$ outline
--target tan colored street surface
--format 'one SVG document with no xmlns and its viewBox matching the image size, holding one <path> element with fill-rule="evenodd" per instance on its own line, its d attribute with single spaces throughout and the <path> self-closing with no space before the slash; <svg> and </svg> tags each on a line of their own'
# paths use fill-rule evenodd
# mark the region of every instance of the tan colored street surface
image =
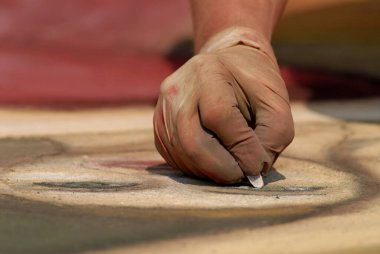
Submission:
<svg viewBox="0 0 380 254">
<path fill-rule="evenodd" d="M 154 148 L 152 130 L 152 107 L 121 107 L 81 110 L 17 108 L 0 108 L 0 253 L 94 253 L 321 253 L 380 253 L 380 203 L 379 190 L 380 166 L 380 99 L 365 100 L 304 103 L 293 103 L 293 109 L 296 126 L 296 139 L 275 165 L 275 170 L 265 178 L 266 186 L 261 190 L 255 190 L 247 183 L 229 187 L 217 186 L 210 182 L 190 178 L 166 165 Z"/>
</svg>

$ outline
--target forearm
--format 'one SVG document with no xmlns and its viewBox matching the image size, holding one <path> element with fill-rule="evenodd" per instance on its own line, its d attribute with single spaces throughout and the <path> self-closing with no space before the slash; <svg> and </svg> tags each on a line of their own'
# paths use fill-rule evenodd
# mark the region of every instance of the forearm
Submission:
<svg viewBox="0 0 380 254">
<path fill-rule="evenodd" d="M 249 28 L 255 31 L 266 40 L 270 41 L 274 28 L 284 9 L 287 0 L 191 0 L 194 28 L 196 53 L 201 48 L 208 39 L 222 30 L 232 27 L 244 27 Z"/>
</svg>

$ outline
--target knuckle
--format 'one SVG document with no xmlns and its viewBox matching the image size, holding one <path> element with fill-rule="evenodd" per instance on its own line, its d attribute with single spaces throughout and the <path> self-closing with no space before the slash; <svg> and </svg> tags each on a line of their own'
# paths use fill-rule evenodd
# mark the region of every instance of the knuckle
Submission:
<svg viewBox="0 0 380 254">
<path fill-rule="evenodd" d="M 231 106 L 231 109 L 222 105 L 214 105 L 216 106 L 209 107 L 203 110 L 202 115 L 202 120 L 204 125 L 207 126 L 212 129 L 216 129 L 224 123 L 229 119 L 233 111 Z"/>
<path fill-rule="evenodd" d="M 265 142 L 265 146 L 269 149 L 273 151 L 280 152 L 286 148 L 293 140 L 295 135 L 294 125 L 292 116 L 290 110 L 285 108 L 277 109 L 273 112 L 273 116 L 264 124 L 266 127 L 266 132 L 268 133 L 267 137 Z"/>
<path fill-rule="evenodd" d="M 287 146 L 293 141 L 295 134 L 293 121 L 291 120 L 282 120 L 284 121 L 280 121 L 277 125 L 274 132 L 275 138 L 285 147 Z"/>
<path fill-rule="evenodd" d="M 291 124 L 288 129 L 287 136 L 287 145 L 288 145 L 294 140 L 295 134 L 295 130 L 293 121 L 291 121 Z"/>
<path fill-rule="evenodd" d="M 283 144 L 286 146 L 287 146 L 293 141 L 295 134 L 293 123 L 290 127 L 289 124 L 287 127 L 283 129 L 281 134 L 283 138 L 282 139 Z"/>
<path fill-rule="evenodd" d="M 292 114 L 289 106 L 285 105 L 281 107 L 276 109 L 275 111 L 276 117 L 277 115 L 276 119 L 278 122 L 277 127 L 278 125 L 278 131 L 280 135 L 284 136 L 284 138 L 291 141 L 294 137 L 294 124 Z"/>
<path fill-rule="evenodd" d="M 177 93 L 179 88 L 179 86 L 177 82 L 179 78 L 177 78 L 181 75 L 176 71 L 167 77 L 163 80 L 160 86 L 160 95 L 166 98 L 167 97 L 171 97 Z"/>
<path fill-rule="evenodd" d="M 170 88 L 171 84 L 169 77 L 170 79 L 170 76 L 164 80 L 161 84 L 160 89 L 160 95 L 161 95 L 165 97 L 167 94 Z"/>
</svg>

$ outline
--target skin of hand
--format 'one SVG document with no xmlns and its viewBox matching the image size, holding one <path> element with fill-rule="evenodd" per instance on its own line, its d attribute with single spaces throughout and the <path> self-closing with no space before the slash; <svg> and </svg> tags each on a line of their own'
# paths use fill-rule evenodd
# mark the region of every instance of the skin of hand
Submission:
<svg viewBox="0 0 380 254">
<path fill-rule="evenodd" d="M 254 43 L 261 40 L 240 39 L 234 41 L 232 33 L 227 32 L 205 44 L 204 49 L 171 75 L 162 83 L 160 94 L 154 115 L 154 124 L 155 144 L 159 152 L 171 166 L 180 170 L 189 175 L 201 178 L 208 178 L 220 184 L 231 184 L 240 182 L 245 176 L 253 176 L 266 172 L 270 169 L 280 153 L 290 144 L 294 136 L 294 129 L 287 90 L 279 73 L 279 69 L 270 47 Z M 256 35 L 243 32 L 245 37 L 252 38 Z M 224 38 L 232 38 L 230 42 Z"/>
</svg>

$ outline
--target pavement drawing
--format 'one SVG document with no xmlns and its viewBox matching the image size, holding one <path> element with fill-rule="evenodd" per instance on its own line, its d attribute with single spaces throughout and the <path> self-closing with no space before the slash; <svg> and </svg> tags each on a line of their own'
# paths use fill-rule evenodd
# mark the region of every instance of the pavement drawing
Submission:
<svg viewBox="0 0 380 254">
<path fill-rule="evenodd" d="M 265 253 L 371 253 L 380 252 L 380 199 L 379 195 L 380 99 L 292 103 L 296 126 L 296 139 L 275 165 L 275 170 L 264 179 L 266 186 L 260 190 L 252 189 L 248 183 L 226 187 L 188 177 L 168 166 L 154 148 L 152 132 L 152 106 L 121 106 L 99 109 L 44 109 L 4 107 L 0 109 L 0 202 L 0 253 L 52 253 L 82 252 L 113 253 L 176 253 L 180 251 L 184 253 L 229 253 L 234 250 L 240 253 L 252 253 L 252 249 Z"/>
</svg>

